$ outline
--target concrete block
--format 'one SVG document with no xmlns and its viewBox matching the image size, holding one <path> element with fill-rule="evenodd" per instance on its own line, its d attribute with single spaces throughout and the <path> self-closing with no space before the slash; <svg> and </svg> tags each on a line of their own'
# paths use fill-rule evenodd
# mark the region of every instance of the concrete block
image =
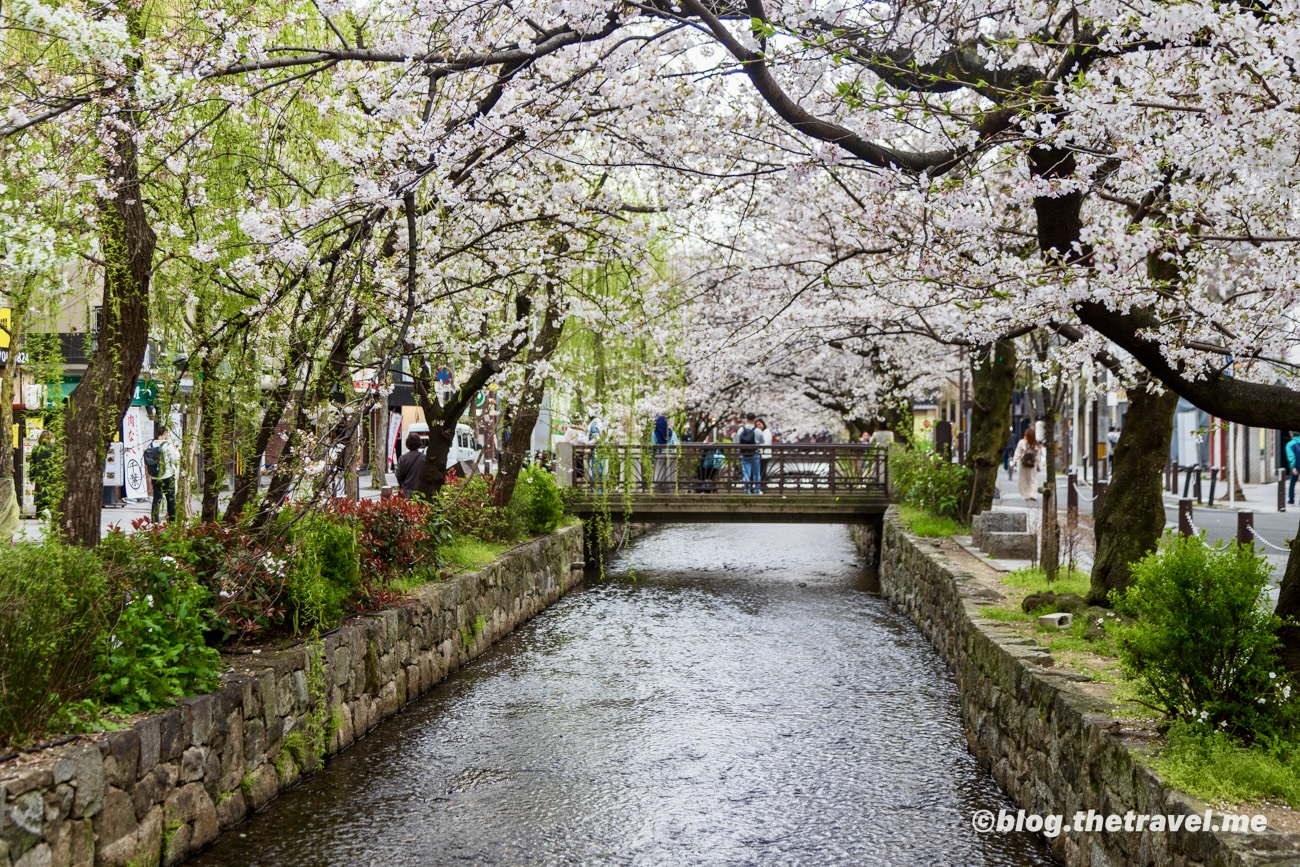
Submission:
<svg viewBox="0 0 1300 867">
<path fill-rule="evenodd" d="M 1072 623 L 1073 616 L 1066 611 L 1038 616 L 1038 621 L 1039 625 L 1044 627 L 1062 629 L 1069 628 Z"/>
<path fill-rule="evenodd" d="M 972 522 L 972 537 L 974 545 L 981 549 L 985 549 L 985 541 L 988 533 L 1024 533 L 1028 530 L 1027 519 L 1027 513 L 1020 511 L 1011 511 L 989 510 L 975 516 Z"/>
<path fill-rule="evenodd" d="M 1037 554 L 1037 539 L 1034 534 L 1023 532 L 999 532 L 986 532 L 985 543 L 979 547 L 991 557 L 998 559 L 1034 559 Z"/>
</svg>

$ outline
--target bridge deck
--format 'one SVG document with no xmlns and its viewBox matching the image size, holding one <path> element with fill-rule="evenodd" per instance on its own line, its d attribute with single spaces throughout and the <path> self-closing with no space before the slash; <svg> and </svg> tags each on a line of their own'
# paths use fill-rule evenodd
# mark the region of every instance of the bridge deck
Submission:
<svg viewBox="0 0 1300 867">
<path fill-rule="evenodd" d="M 562 446 L 557 457 L 556 477 L 562 487 L 576 487 L 570 505 L 581 518 L 607 512 L 613 518 L 652 523 L 681 522 L 714 522 L 867 523 L 878 519 L 888 506 L 887 460 L 884 449 L 854 444 L 775 444 L 758 448 L 730 443 L 709 443 L 664 447 L 636 445 Z"/>
<path fill-rule="evenodd" d="M 572 503 L 575 514 L 584 519 L 606 511 L 615 522 L 624 518 L 643 523 L 868 523 L 882 515 L 890 502 L 885 496 L 847 495 L 836 498 L 818 498 L 799 496 L 726 494 L 708 495 L 673 495 L 639 494 L 626 499 L 620 496 L 611 499 L 590 495 L 578 496 Z"/>
</svg>

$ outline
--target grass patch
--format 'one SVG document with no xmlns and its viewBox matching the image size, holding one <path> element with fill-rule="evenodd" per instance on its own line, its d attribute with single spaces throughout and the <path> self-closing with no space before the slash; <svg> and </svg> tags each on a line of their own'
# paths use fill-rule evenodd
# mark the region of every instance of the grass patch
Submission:
<svg viewBox="0 0 1300 867">
<path fill-rule="evenodd" d="M 1058 593 L 1067 592 L 1086 597 L 1090 587 L 1090 574 L 1070 568 L 1064 568 L 1058 574 L 1056 581 L 1049 583 L 1046 578 L 1046 572 L 1041 568 L 1025 567 L 1002 576 L 1002 581 L 1010 587 L 1025 590 L 1029 593 L 1050 591 Z"/>
<path fill-rule="evenodd" d="M 1035 619 L 1035 615 L 1023 612 L 1018 605 L 1012 606 L 990 606 L 980 609 L 980 616 L 990 620 L 1005 622 L 1028 622 Z"/>
<path fill-rule="evenodd" d="M 449 564 L 455 567 L 470 569 L 482 567 L 492 562 L 509 548 L 507 544 L 484 542 L 471 537 L 457 536 L 448 545 L 444 546 L 440 552 Z"/>
<path fill-rule="evenodd" d="M 390 581 L 387 589 L 400 593 L 410 593 L 427 584 L 438 580 L 439 576 L 435 570 L 421 568 L 403 575 Z"/>
<path fill-rule="evenodd" d="M 944 517 L 937 517 L 917 507 L 901 503 L 898 507 L 899 517 L 908 530 L 915 535 L 925 537 L 946 537 L 958 534 L 969 534 L 969 527 L 958 523 L 955 519 Z"/>
<path fill-rule="evenodd" d="M 1165 748 L 1151 763 L 1168 784 L 1203 800 L 1236 803 L 1264 800 L 1284 802 L 1294 808 L 1300 808 L 1300 744 L 1286 743 L 1271 747 L 1258 744 L 1249 748 L 1240 746 L 1225 734 L 1183 722 L 1177 722 L 1170 728 Z"/>
</svg>

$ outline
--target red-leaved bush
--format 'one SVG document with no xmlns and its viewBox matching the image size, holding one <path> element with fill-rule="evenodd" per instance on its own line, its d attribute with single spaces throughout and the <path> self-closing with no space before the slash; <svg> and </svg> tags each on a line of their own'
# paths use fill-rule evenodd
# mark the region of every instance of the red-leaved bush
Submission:
<svg viewBox="0 0 1300 867">
<path fill-rule="evenodd" d="M 353 501 L 341 498 L 331 501 L 326 508 L 326 513 L 338 519 L 355 522 L 361 549 L 363 578 L 372 602 L 377 600 L 376 594 L 392 579 L 426 568 L 436 568 L 438 564 L 438 548 L 447 541 L 446 525 L 431 505 L 420 501 L 395 497 L 387 499 Z"/>
</svg>

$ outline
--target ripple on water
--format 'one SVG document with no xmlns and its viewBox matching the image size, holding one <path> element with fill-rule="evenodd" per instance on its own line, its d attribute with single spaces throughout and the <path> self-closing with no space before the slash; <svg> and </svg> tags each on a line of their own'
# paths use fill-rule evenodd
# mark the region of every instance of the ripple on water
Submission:
<svg viewBox="0 0 1300 867">
<path fill-rule="evenodd" d="M 920 635 L 880 598 L 860 591 L 861 569 L 844 528 L 788 525 L 711 525 L 668 527 L 640 540 L 609 565 L 607 580 L 570 595 L 367 738 L 195 861 L 200 865 L 377 864 L 1031 865 L 1052 863 L 1043 846 L 1028 835 L 982 837 L 969 828 L 973 811 L 1011 806 L 966 750 L 953 678 Z"/>
</svg>

